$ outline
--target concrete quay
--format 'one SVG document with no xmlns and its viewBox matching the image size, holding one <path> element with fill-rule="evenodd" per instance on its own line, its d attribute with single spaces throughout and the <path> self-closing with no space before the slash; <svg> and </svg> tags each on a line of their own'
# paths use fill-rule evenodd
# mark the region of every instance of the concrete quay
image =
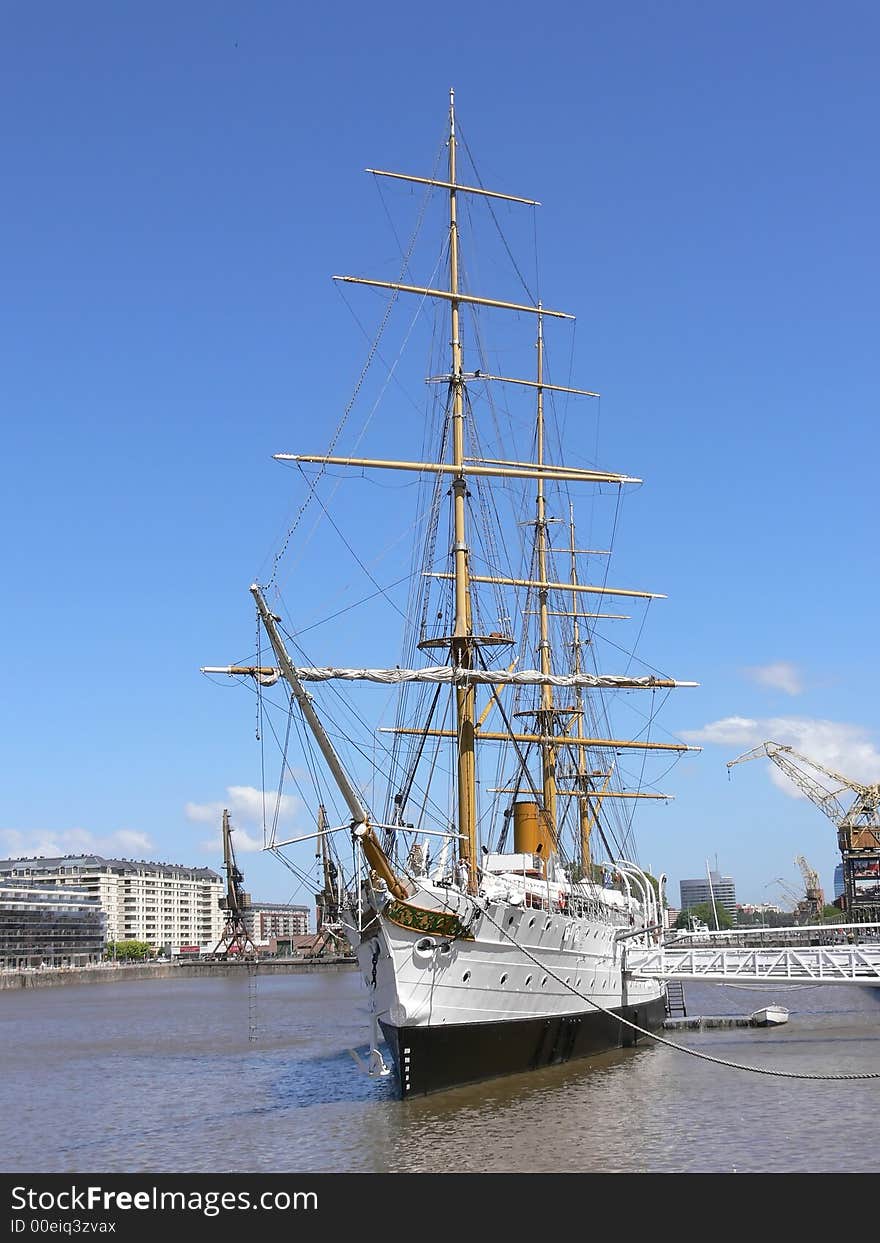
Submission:
<svg viewBox="0 0 880 1243">
<path fill-rule="evenodd" d="M 250 964 L 241 962 L 176 962 L 172 963 L 110 963 L 78 968 L 45 968 L 20 971 L 0 972 L 0 991 L 11 989 L 53 987 L 74 984 L 116 984 L 133 980 L 187 978 L 247 975 Z M 270 959 L 259 961 L 258 975 L 281 973 L 301 973 L 350 970 L 357 966 L 354 958 L 327 958 L 323 959 Z"/>
</svg>

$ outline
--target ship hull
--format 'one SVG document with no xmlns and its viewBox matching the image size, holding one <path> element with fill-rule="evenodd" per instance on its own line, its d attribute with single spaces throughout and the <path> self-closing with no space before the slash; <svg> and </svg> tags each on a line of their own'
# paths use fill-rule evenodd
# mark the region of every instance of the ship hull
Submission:
<svg viewBox="0 0 880 1243">
<path fill-rule="evenodd" d="M 354 907 L 345 913 L 369 1000 L 369 1009 L 393 1055 L 401 1098 L 533 1070 L 633 1044 L 638 1034 L 627 1022 L 651 1032 L 666 1018 L 665 987 L 660 979 L 632 977 L 624 967 L 625 941 L 635 934 L 641 941 L 651 935 L 632 928 L 633 915 L 623 896 L 593 889 L 567 889 L 565 911 L 543 881 L 528 898 L 543 905 L 527 905 L 522 898 L 475 896 L 424 880 L 407 899 L 384 902 L 359 922 Z M 519 878 L 505 872 L 503 884 L 513 890 Z"/>
<path fill-rule="evenodd" d="M 659 1029 L 666 1017 L 665 999 L 663 995 L 631 1005 L 619 1006 L 609 1013 L 596 1010 L 564 1015 L 442 1026 L 396 1026 L 380 1019 L 381 1029 L 394 1059 L 402 1099 L 575 1060 L 623 1047 L 631 1047 L 644 1038 L 617 1020 L 623 1018 L 650 1032 Z"/>
</svg>

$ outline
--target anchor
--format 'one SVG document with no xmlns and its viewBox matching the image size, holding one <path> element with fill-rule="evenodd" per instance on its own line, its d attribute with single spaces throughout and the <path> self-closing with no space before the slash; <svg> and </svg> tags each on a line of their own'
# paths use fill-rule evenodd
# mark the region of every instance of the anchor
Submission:
<svg viewBox="0 0 880 1243">
<path fill-rule="evenodd" d="M 348 1050 L 358 1067 L 371 1079 L 384 1078 L 392 1073 L 391 1068 L 388 1067 L 378 1046 L 379 1044 L 378 1024 L 375 1014 L 371 1017 L 371 1042 L 369 1052 L 369 1057 L 367 1063 L 353 1047 Z"/>
</svg>

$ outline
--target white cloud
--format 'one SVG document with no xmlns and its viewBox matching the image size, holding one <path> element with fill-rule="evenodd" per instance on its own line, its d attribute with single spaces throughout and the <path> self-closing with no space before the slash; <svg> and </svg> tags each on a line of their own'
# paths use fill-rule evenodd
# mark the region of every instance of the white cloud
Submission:
<svg viewBox="0 0 880 1243">
<path fill-rule="evenodd" d="M 733 716 L 705 725 L 701 730 L 682 731 L 683 740 L 690 742 L 724 745 L 745 745 L 754 741 L 759 722 L 752 719 Z"/>
<path fill-rule="evenodd" d="M 706 743 L 744 750 L 771 741 L 790 746 L 808 758 L 853 780 L 868 783 L 880 780 L 880 753 L 865 727 L 847 723 L 793 716 L 761 719 L 729 717 L 708 724 L 699 730 L 684 732 L 683 737 L 688 741 Z M 776 765 L 769 763 L 767 767 L 771 778 L 778 787 L 792 798 L 804 797 L 793 783 Z"/>
<path fill-rule="evenodd" d="M 129 830 L 119 830 L 113 836 L 121 845 L 130 849 L 147 850 L 152 847 L 152 842 L 148 835 L 140 832 Z"/>
<path fill-rule="evenodd" d="M 186 819 L 193 822 L 210 823 L 221 823 L 223 804 L 219 803 L 200 804 L 187 802 L 184 809 Z"/>
<path fill-rule="evenodd" d="M 228 810 L 233 831 L 233 845 L 236 852 L 255 852 L 263 849 L 264 795 L 258 788 L 247 786 L 231 786 L 226 788 L 226 800 L 206 803 L 187 802 L 184 809 L 186 818 L 195 823 L 217 825 L 217 837 L 199 843 L 203 849 L 216 851 L 220 846 L 223 809 Z M 265 818 L 270 827 L 275 820 L 277 807 L 277 823 L 289 827 L 303 811 L 303 804 L 298 797 L 283 794 L 279 801 L 274 793 L 268 792 L 265 796 Z"/>
<path fill-rule="evenodd" d="M 236 854 L 260 852 L 263 848 L 263 842 L 253 837 L 242 829 L 234 827 L 232 842 Z M 207 852 L 222 853 L 222 844 L 219 834 L 218 837 L 199 841 L 199 846 L 202 850 Z"/>
<path fill-rule="evenodd" d="M 96 854 L 109 857 L 147 858 L 153 847 L 152 839 L 142 832 L 125 829 L 101 836 L 80 828 L 59 831 L 0 829 L 0 849 L 7 857 L 32 856 L 56 857 L 71 854 Z"/>
<path fill-rule="evenodd" d="M 754 666 L 748 667 L 743 671 L 749 679 L 761 685 L 781 690 L 792 697 L 802 693 L 804 689 L 804 681 L 801 673 L 795 665 L 789 662 L 781 661 L 762 666 Z"/>
</svg>

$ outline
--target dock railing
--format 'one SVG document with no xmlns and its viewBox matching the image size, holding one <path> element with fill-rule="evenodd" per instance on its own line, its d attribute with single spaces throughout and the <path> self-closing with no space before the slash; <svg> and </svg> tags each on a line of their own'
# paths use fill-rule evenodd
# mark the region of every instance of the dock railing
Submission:
<svg viewBox="0 0 880 1243">
<path fill-rule="evenodd" d="M 699 938 L 689 938 L 689 944 L 669 940 L 663 945 L 652 948 L 622 945 L 623 968 L 631 977 L 713 981 L 717 982 L 762 983 L 782 980 L 858 984 L 880 986 L 880 940 L 875 936 L 869 939 L 827 943 L 805 940 L 797 944 L 729 944 L 720 944 L 717 935 L 708 938 L 705 934 Z M 803 928 L 790 930 L 805 933 L 811 930 Z M 863 933 L 867 925 L 860 925 Z"/>
</svg>

